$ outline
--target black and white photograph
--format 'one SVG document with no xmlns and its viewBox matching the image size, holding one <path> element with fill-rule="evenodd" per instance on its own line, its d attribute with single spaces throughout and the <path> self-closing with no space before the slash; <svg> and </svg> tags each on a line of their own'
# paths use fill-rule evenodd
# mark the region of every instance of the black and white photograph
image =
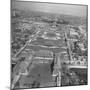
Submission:
<svg viewBox="0 0 90 90">
<path fill-rule="evenodd" d="M 88 85 L 88 5 L 78 4 L 61 3 L 47 2 L 31 1 L 15 0 L 11 0 L 11 27 L 10 34 L 11 32 L 10 38 L 11 60 L 11 86 L 11 90 L 16 90 L 23 89 L 28 90 L 26 89 L 41 88 L 58 87 L 75 86 Z"/>
</svg>

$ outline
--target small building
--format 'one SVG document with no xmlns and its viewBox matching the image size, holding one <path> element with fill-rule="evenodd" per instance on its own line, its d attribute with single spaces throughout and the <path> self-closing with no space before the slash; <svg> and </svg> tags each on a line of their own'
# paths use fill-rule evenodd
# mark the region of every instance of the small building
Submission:
<svg viewBox="0 0 90 90">
<path fill-rule="evenodd" d="M 74 31 L 76 30 L 71 28 L 69 33 L 71 34 L 69 35 L 77 35 L 78 37 L 78 32 Z"/>
</svg>

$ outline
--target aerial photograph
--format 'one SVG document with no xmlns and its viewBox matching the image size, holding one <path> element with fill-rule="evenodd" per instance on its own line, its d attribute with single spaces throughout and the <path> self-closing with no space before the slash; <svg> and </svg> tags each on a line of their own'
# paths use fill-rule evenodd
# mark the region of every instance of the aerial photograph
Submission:
<svg viewBox="0 0 90 90">
<path fill-rule="evenodd" d="M 72 4 L 53 3 L 47 2 L 39 2 L 31 1 L 15 0 L 11 0 L 11 51 L 11 90 L 27 89 L 38 88 L 58 87 L 75 86 L 87 85 L 88 83 L 88 27 L 88 17 L 87 13 L 88 5 Z"/>
</svg>

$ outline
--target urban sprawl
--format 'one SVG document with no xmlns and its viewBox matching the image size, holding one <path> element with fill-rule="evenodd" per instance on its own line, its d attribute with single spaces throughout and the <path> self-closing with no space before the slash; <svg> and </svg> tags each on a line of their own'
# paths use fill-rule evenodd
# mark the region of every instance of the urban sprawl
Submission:
<svg viewBox="0 0 90 90">
<path fill-rule="evenodd" d="M 40 14 L 36 12 L 36 13 L 31 11 L 29 14 L 29 12 L 25 12 L 22 10 L 13 9 L 11 15 L 12 20 L 11 21 L 11 69 L 12 73 L 11 78 L 11 89 L 26 88 L 33 88 L 44 87 L 63 86 L 86 85 L 87 83 L 87 53 L 88 49 L 87 44 L 87 36 L 86 19 L 83 19 L 83 17 L 61 15 L 42 13 L 42 15 L 40 11 Z"/>
</svg>

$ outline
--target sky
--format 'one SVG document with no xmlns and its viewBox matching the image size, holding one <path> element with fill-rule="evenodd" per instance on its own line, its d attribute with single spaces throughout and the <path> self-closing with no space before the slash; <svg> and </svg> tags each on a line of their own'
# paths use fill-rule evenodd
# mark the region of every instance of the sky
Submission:
<svg viewBox="0 0 90 90">
<path fill-rule="evenodd" d="M 33 2 L 27 1 L 19 1 L 11 0 L 13 1 L 12 4 L 12 8 L 24 9 L 24 10 L 28 9 L 26 10 L 38 11 L 52 13 L 64 14 L 68 15 L 81 16 L 81 17 L 86 16 L 87 10 L 87 6 L 83 5 L 77 5 L 63 4 L 48 3 Z"/>
</svg>

